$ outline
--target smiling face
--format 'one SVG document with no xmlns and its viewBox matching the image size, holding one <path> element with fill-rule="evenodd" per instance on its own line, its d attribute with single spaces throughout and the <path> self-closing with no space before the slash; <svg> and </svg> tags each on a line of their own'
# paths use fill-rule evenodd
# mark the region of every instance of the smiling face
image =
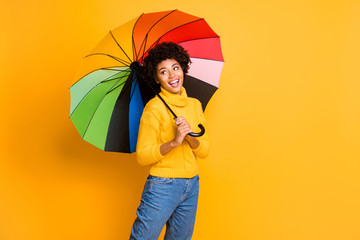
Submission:
<svg viewBox="0 0 360 240">
<path fill-rule="evenodd" d="M 166 59 L 161 62 L 157 65 L 156 74 L 156 83 L 160 83 L 161 87 L 168 91 L 169 92 L 175 94 L 180 94 L 181 89 L 183 84 L 183 80 L 184 74 L 182 69 L 179 63 L 174 59 Z"/>
</svg>

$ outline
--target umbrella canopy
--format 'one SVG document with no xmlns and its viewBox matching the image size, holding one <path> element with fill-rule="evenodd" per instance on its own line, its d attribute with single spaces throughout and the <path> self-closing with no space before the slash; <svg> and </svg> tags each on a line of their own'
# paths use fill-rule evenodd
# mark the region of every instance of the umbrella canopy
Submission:
<svg viewBox="0 0 360 240">
<path fill-rule="evenodd" d="M 70 117 L 83 139 L 105 151 L 124 152 L 135 152 L 140 119 L 143 109 L 149 99 L 154 96 L 144 82 L 138 79 L 135 62 L 141 62 L 149 50 L 159 43 L 168 41 L 175 42 L 183 46 L 188 52 L 192 62 L 184 86 L 189 96 L 200 100 L 204 109 L 211 97 L 218 88 L 219 80 L 224 61 L 221 50 L 220 38 L 210 27 L 204 19 L 177 10 L 143 14 L 127 23 L 109 32 L 101 42 L 84 58 L 76 82 L 70 87 L 71 95 Z"/>
</svg>

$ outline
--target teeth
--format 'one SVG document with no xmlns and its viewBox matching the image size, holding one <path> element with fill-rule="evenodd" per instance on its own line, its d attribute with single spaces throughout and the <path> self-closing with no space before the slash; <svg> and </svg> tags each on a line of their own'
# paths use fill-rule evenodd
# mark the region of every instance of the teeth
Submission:
<svg viewBox="0 0 360 240">
<path fill-rule="evenodd" d="M 176 83 L 180 81 L 179 80 L 175 80 L 169 83 L 171 85 Z"/>
</svg>

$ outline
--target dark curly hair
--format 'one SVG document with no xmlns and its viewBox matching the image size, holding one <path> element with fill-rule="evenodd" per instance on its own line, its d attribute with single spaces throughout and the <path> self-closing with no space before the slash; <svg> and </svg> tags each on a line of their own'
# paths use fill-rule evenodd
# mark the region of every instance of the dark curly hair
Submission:
<svg viewBox="0 0 360 240">
<path fill-rule="evenodd" d="M 156 76 L 157 72 L 157 67 L 159 63 L 167 59 L 175 59 L 180 65 L 182 69 L 184 74 L 184 78 L 186 78 L 186 74 L 188 73 L 189 67 L 191 63 L 190 57 L 187 51 L 183 47 L 176 43 L 172 42 L 162 42 L 153 48 L 148 51 L 148 55 L 144 58 L 142 62 L 143 68 L 143 76 L 148 82 L 152 84 L 154 88 L 158 91 L 160 91 L 160 87 L 155 81 Z"/>
</svg>

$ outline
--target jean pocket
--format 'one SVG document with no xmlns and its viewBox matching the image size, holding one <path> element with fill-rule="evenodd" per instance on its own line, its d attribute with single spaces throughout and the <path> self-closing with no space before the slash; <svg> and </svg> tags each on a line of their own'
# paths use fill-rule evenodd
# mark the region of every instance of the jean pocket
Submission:
<svg viewBox="0 0 360 240">
<path fill-rule="evenodd" d="M 174 178 L 168 178 L 153 176 L 149 175 L 149 178 L 148 176 L 147 181 L 152 182 L 150 183 L 161 184 L 168 184 L 173 182 L 174 180 Z"/>
</svg>

